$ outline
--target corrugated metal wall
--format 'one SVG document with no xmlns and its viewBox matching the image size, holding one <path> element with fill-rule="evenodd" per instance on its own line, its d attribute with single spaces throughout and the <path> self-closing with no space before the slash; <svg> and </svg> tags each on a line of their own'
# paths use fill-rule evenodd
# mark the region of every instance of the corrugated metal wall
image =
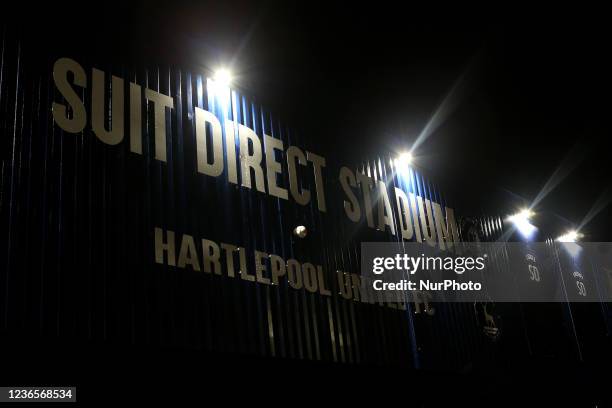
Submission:
<svg viewBox="0 0 612 408">
<path fill-rule="evenodd" d="M 316 199 L 304 207 L 228 183 L 224 174 L 216 179 L 197 173 L 195 153 L 194 107 L 200 107 L 254 129 L 260 137 L 265 133 L 292 145 L 317 152 L 310 140 L 284 127 L 281 121 L 244 94 L 232 90 L 230 110 L 218 104 L 204 75 L 172 68 L 129 69 L 119 66 L 94 66 L 127 80 L 174 97 L 175 107 L 167 117 L 167 164 L 153 159 L 153 111 L 143 102 L 143 155 L 131 154 L 128 142 L 112 147 L 99 142 L 88 127 L 80 134 L 66 134 L 52 121 L 51 104 L 60 98 L 52 81 L 52 67 L 58 56 L 25 47 L 8 33 L 3 33 L 0 66 L 0 126 L 3 145 L 0 196 L 2 265 L 0 315 L 2 330 L 83 341 L 154 346 L 175 346 L 214 351 L 351 363 L 367 363 L 429 368 L 461 369 L 477 359 L 493 359 L 498 346 L 484 337 L 472 304 L 438 304 L 433 316 L 408 304 L 407 311 L 343 299 L 333 288 L 331 298 L 288 287 L 287 282 L 274 286 L 155 264 L 153 227 L 246 247 L 247 255 L 256 250 L 323 265 L 329 287 L 336 288 L 335 271 L 358 272 L 360 241 L 398 240 L 396 236 L 351 224 L 344 216 L 334 157 L 327 157 L 326 184 L 328 211 L 322 214 L 316 207 Z M 440 190 L 414 170 L 406 180 L 392 175 L 389 156 L 367 161 L 360 169 L 366 174 L 452 208 Z M 470 237 L 491 241 L 500 235 L 503 225 L 499 218 L 480 217 L 469 222 Z M 296 225 L 308 226 L 308 238 L 299 241 L 290 233 Z M 521 354 L 527 345 L 522 339 L 514 347 Z M 304 187 L 315 190 L 311 179 L 303 178 Z M 89 107 L 90 91 L 80 95 Z M 80 60 L 87 73 L 93 67 Z"/>
</svg>

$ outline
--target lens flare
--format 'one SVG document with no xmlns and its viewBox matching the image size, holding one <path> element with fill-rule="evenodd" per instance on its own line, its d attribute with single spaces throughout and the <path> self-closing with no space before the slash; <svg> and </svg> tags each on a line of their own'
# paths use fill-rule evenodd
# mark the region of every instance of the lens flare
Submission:
<svg viewBox="0 0 612 408">
<path fill-rule="evenodd" d="M 580 239 L 581 235 L 581 234 L 574 230 L 570 231 L 569 231 L 565 234 L 557 238 L 558 243 L 559 242 L 568 243 L 574 243 Z"/>
<path fill-rule="evenodd" d="M 513 223 L 515 227 L 523 237 L 527 238 L 531 238 L 537 229 L 535 226 L 530 223 L 530 219 L 533 215 L 532 211 L 528 209 L 524 209 L 519 212 L 509 217 L 508 220 Z"/>
<path fill-rule="evenodd" d="M 413 161 L 413 154 L 409 151 L 401 153 L 396 159 L 394 163 L 396 170 L 399 174 L 407 174 L 411 165 Z"/>
<path fill-rule="evenodd" d="M 232 79 L 232 73 L 227 69 L 219 69 L 214 75 L 214 81 L 220 86 L 225 87 L 229 87 L 231 83 Z"/>
</svg>

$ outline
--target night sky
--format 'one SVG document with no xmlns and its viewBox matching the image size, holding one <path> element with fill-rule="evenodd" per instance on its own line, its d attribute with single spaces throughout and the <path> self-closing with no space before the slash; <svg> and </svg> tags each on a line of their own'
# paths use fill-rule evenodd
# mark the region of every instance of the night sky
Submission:
<svg viewBox="0 0 612 408">
<path fill-rule="evenodd" d="M 579 224 L 598 200 L 605 205 L 610 194 L 609 128 L 606 123 L 610 92 L 608 28 L 603 19 L 581 18 L 577 14 L 558 15 L 549 11 L 512 13 L 497 9 L 484 18 L 471 10 L 454 11 L 408 7 L 400 9 L 374 4 L 360 6 L 301 5 L 267 2 L 223 2 L 219 4 L 169 2 L 162 6 L 146 2 L 114 6 L 106 2 L 97 10 L 75 5 L 70 12 L 54 10 L 55 18 L 42 17 L 34 36 L 51 29 L 55 35 L 43 35 L 43 40 L 95 50 L 97 57 L 143 64 L 157 63 L 192 67 L 209 71 L 228 64 L 237 75 L 236 85 L 265 104 L 291 127 L 312 141 L 327 158 L 352 166 L 379 153 L 408 150 L 433 116 L 428 136 L 414 152 L 417 166 L 456 199 L 458 208 L 503 215 L 532 202 L 556 170 L 551 190 L 534 209 L 552 230 Z M 608 208 L 598 213 L 583 230 L 588 240 L 610 240 Z M 78 39 L 68 44 L 69 33 L 79 33 Z"/>
</svg>

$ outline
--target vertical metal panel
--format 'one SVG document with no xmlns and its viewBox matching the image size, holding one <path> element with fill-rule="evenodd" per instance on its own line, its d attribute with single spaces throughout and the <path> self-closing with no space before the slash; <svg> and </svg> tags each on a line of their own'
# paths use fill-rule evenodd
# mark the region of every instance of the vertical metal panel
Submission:
<svg viewBox="0 0 612 408">
<path fill-rule="evenodd" d="M 263 139 L 264 133 L 281 140 L 286 148 L 291 145 L 317 152 L 308 139 L 291 130 L 254 100 L 233 89 L 226 103 L 212 90 L 211 81 L 200 73 L 164 67 L 130 69 L 120 66 L 96 66 L 106 72 L 106 98 L 110 100 L 110 72 L 142 86 L 174 97 L 175 108 L 166 115 L 167 163 L 154 160 L 152 104 L 142 101 L 143 155 L 137 155 L 129 151 L 129 143 L 106 147 L 87 129 L 79 134 L 67 134 L 52 122 L 51 103 L 59 100 L 51 75 L 55 55 L 42 57 L 33 49 L 22 49 L 19 42 L 3 33 L 0 58 L 0 125 L 3 146 L 0 187 L 2 265 L 0 310 L 3 330 L 26 330 L 34 333 L 84 341 L 109 341 L 124 344 L 185 347 L 214 351 L 350 363 L 394 364 L 426 368 L 463 367 L 476 355 L 483 344 L 471 305 L 437 304 L 435 315 L 417 314 L 412 304 L 404 310 L 347 300 L 337 294 L 336 271 L 359 272 L 359 243 L 366 240 L 403 242 L 397 235 L 345 222 L 336 178 L 337 166 L 329 156 L 326 182 L 327 201 L 336 203 L 323 214 L 318 210 L 315 198 L 305 207 L 227 182 L 227 167 L 217 180 L 196 172 L 194 108 L 198 107 L 251 128 Z M 250 259 L 254 250 L 322 265 L 333 296 L 326 297 L 290 288 L 285 280 L 274 286 L 154 264 L 153 226 L 160 226 L 182 234 L 243 246 Z M 415 168 L 400 178 L 391 165 L 391 157 L 385 152 L 363 163 L 361 169 L 371 177 L 440 204 L 453 206 L 439 190 Z M 485 240 L 501 235 L 501 219 L 479 217 L 479 235 Z M 291 233 L 294 226 L 304 224 L 310 229 L 308 239 L 298 240 Z M 300 186 L 315 191 L 311 180 L 303 177 Z M 88 106 L 92 101 L 86 89 L 80 95 Z M 279 183 L 288 187 L 286 171 Z M 82 63 L 88 73 L 92 66 Z"/>
</svg>

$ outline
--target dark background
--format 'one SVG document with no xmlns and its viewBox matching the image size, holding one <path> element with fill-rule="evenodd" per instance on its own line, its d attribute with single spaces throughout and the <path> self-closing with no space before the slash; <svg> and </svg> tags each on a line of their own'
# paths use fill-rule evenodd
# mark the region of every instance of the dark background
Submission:
<svg viewBox="0 0 612 408">
<path fill-rule="evenodd" d="M 604 111 L 609 93 L 607 29 L 602 17 L 552 12 L 493 10 L 485 17 L 473 10 L 422 9 L 406 3 L 402 8 L 380 4 L 341 6 L 273 3 L 168 3 L 162 6 L 147 2 L 125 4 L 106 2 L 94 5 L 81 3 L 23 8 L 9 15 L 33 44 L 90 55 L 97 61 L 194 67 L 208 73 L 228 64 L 237 75 L 235 85 L 262 102 L 313 143 L 328 160 L 353 165 L 387 151 L 407 150 L 432 117 L 438 117 L 429 136 L 415 152 L 417 166 L 454 196 L 460 210 L 505 215 L 532 201 L 556 170 L 555 189 L 537 204 L 538 222 L 546 222 L 550 234 L 560 233 L 572 223 L 578 225 L 601 196 L 604 204 L 610 176 Z M 44 350 L 39 340 L 33 340 L 30 348 L 38 350 L 36 362 L 25 357 L 21 372 L 9 374 L 26 382 L 55 375 L 59 384 L 74 381 L 75 368 L 82 373 L 83 393 L 89 399 L 113 381 L 136 390 L 122 390 L 136 399 L 153 390 L 172 399 L 173 393 L 197 394 L 203 382 L 229 385 L 235 391 L 225 396 L 234 399 L 241 390 L 279 400 L 281 388 L 289 389 L 295 400 L 343 389 L 350 400 L 374 388 L 373 368 L 335 367 L 244 359 L 238 362 L 229 356 L 199 356 L 178 350 L 139 350 L 52 343 Z M 415 387 L 412 401 L 420 405 L 428 390 L 439 395 L 442 388 L 450 398 L 461 393 L 498 405 L 512 387 L 525 391 L 524 384 L 554 384 L 546 388 L 549 399 L 559 385 L 579 385 L 586 396 L 601 395 L 606 375 L 569 366 L 557 367 L 545 360 L 522 364 L 523 370 L 477 373 L 462 378 L 426 373 L 414 375 L 396 371 L 385 373 L 390 392 L 403 391 L 407 383 Z M 590 240 L 609 240 L 607 210 L 602 211 L 583 229 Z M 74 347 L 82 347 L 83 362 L 72 358 L 63 378 L 57 371 Z M 153 378 L 162 366 L 168 376 Z M 27 350 L 29 345 L 18 338 L 20 349 Z M 137 388 L 133 379 L 141 379 L 146 383 Z M 112 400 L 112 393 L 105 392 L 102 398 Z"/>
<path fill-rule="evenodd" d="M 416 166 L 458 198 L 464 211 L 480 207 L 485 213 L 505 215 L 534 202 L 539 221 L 554 237 L 591 219 L 582 231 L 588 241 L 609 241 L 609 209 L 600 210 L 610 199 L 610 171 L 606 112 L 609 105 L 610 83 L 607 53 L 609 30 L 603 16 L 593 11 L 538 9 L 473 9 L 425 8 L 409 3 L 402 5 L 343 5 L 277 2 L 172 2 L 157 4 L 147 1 L 127 3 L 75 4 L 49 7 L 44 13 L 24 13 L 30 34 L 43 46 L 90 51 L 98 58 L 133 64 L 157 62 L 167 66 L 189 66 L 210 73 L 221 67 L 230 67 L 236 76 L 234 85 L 257 99 L 310 140 L 330 160 L 353 165 L 349 158 L 372 158 L 373 153 L 407 151 L 431 120 L 429 135 L 415 150 Z M 541 191 L 550 191 L 537 200 Z"/>
</svg>

